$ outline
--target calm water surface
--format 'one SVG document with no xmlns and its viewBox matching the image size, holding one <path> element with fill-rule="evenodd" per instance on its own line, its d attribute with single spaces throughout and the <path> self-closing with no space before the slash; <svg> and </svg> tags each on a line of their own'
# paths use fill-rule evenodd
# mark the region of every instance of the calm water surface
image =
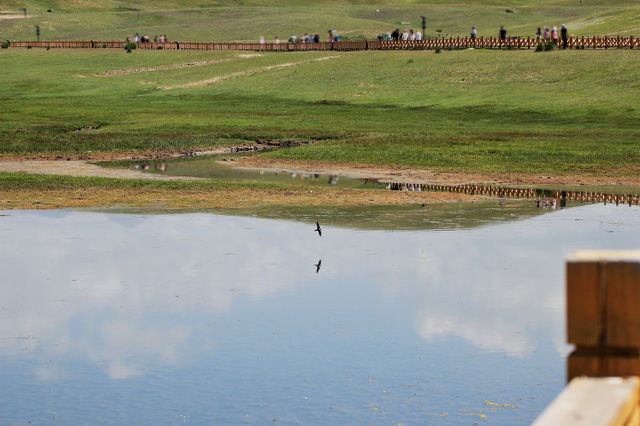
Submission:
<svg viewBox="0 0 640 426">
<path fill-rule="evenodd" d="M 101 162 L 97 163 L 103 167 L 112 168 L 138 170 L 142 172 L 170 176 L 187 176 L 231 182 L 256 182 L 314 186 L 320 186 L 335 185 L 343 187 L 370 188 L 380 188 L 373 180 L 352 178 L 344 176 L 312 173 L 299 173 L 285 172 L 281 170 L 265 170 L 247 169 L 233 166 L 238 154 L 222 154 L 218 155 L 208 155 L 188 158 L 168 159 L 132 160 Z"/>
<path fill-rule="evenodd" d="M 400 211 L 374 213 L 388 219 L 385 226 L 367 226 L 366 214 L 322 211 L 323 237 L 314 233 L 313 211 L 300 211 L 296 220 L 275 219 L 278 213 L 256 212 L 273 218 L 233 216 L 209 213 L 160 214 L 72 211 L 4 211 L 0 221 L 0 423 L 215 424 L 508 424 L 530 423 L 563 387 L 566 354 L 564 326 L 564 260 L 571 251 L 584 248 L 635 249 L 640 238 L 640 208 L 595 205 L 546 212 L 519 205 L 501 209 L 484 222 L 471 213 L 433 213 L 429 205 L 421 214 L 407 208 L 405 214 L 421 225 L 390 230 Z"/>
</svg>

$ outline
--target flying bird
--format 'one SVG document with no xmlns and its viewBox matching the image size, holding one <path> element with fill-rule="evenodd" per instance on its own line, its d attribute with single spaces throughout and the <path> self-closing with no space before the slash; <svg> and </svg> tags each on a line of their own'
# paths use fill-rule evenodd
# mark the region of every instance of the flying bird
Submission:
<svg viewBox="0 0 640 426">
<path fill-rule="evenodd" d="M 316 275 L 319 271 L 321 266 L 321 261 L 322 263 L 321 259 L 320 259 L 317 264 L 313 265 L 316 267 Z"/>
<path fill-rule="evenodd" d="M 318 232 L 319 236 L 323 235 L 321 233 L 321 228 L 319 224 L 319 222 L 316 222 L 317 227 L 316 228 L 314 231 L 314 232 Z"/>
</svg>

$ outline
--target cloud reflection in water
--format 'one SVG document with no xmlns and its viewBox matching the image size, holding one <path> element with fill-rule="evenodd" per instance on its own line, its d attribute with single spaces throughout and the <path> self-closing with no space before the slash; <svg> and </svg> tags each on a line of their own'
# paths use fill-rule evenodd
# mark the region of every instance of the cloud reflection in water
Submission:
<svg viewBox="0 0 640 426">
<path fill-rule="evenodd" d="M 632 248 L 640 233 L 638 210 L 590 205 L 520 221 L 467 230 L 395 232 L 349 230 L 327 226 L 319 239 L 310 224 L 207 214 L 167 215 L 136 215 L 70 212 L 17 212 L 0 220 L 0 230 L 4 241 L 0 249 L 0 271 L 3 278 L 0 288 L 0 352 L 1 356 L 46 359 L 33 373 L 44 379 L 65 375 L 64 358 L 93 363 L 112 379 L 121 379 L 188 362 L 217 347 L 225 331 L 216 327 L 234 314 L 234 307 L 251 303 L 258 307 L 284 294 L 308 289 L 330 292 L 352 286 L 362 296 L 357 300 L 326 299 L 337 305 L 370 303 L 382 322 L 390 311 L 406 311 L 410 318 L 405 326 L 427 342 L 455 335 L 484 350 L 526 358 L 536 351 L 541 333 L 552 335 L 559 352 L 564 356 L 564 260 L 569 252 L 581 248 Z M 304 324 L 304 312 L 291 305 L 291 320 Z M 322 271 L 316 275 L 313 266 L 322 257 Z"/>
</svg>

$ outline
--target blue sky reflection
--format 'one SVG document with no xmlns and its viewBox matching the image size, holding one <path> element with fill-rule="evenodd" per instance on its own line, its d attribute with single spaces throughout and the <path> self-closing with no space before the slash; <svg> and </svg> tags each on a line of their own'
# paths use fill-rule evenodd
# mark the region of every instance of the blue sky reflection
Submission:
<svg viewBox="0 0 640 426">
<path fill-rule="evenodd" d="M 130 420 L 152 405 L 156 410 L 150 419 L 171 423 L 187 415 L 193 422 L 239 423 L 279 419 L 286 422 L 319 423 L 365 421 L 373 423 L 405 422 L 452 423 L 472 423 L 478 414 L 493 416 L 493 423 L 532 420 L 563 384 L 563 359 L 568 352 L 564 335 L 564 259 L 573 250 L 587 248 L 636 248 L 640 235 L 640 209 L 597 205 L 558 211 L 526 220 L 453 231 L 363 231 L 325 226 L 321 238 L 305 223 L 207 214 L 138 215 L 60 211 L 7 212 L 0 220 L 3 243 L 0 247 L 0 365 L 0 420 L 19 421 L 31 413 L 38 420 L 52 401 L 37 390 L 37 383 L 68 386 L 54 399 L 58 418 L 75 424 L 102 412 L 97 399 L 84 408 L 71 408 L 85 392 L 97 398 L 97 388 L 113 388 L 115 393 L 132 400 L 105 422 Z M 512 414 L 493 412 L 484 402 L 493 398 L 519 406 Z M 314 273 L 317 259 L 323 259 L 319 274 Z M 31 402 L 19 402 L 21 395 L 31 395 Z"/>
</svg>

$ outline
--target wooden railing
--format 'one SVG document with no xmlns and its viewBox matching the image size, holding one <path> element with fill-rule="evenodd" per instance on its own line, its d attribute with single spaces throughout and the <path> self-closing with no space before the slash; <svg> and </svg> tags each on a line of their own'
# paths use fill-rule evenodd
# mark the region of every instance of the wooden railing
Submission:
<svg viewBox="0 0 640 426">
<path fill-rule="evenodd" d="M 620 194 L 600 192 L 547 190 L 542 188 L 534 188 L 512 187 L 501 185 L 473 184 L 437 184 L 406 182 L 395 182 L 382 179 L 377 182 L 379 186 L 384 186 L 390 190 L 425 191 L 436 191 L 458 193 L 463 193 L 471 195 L 484 195 L 511 198 L 527 199 L 534 198 L 541 198 L 544 196 L 554 197 L 558 200 L 597 203 L 625 204 L 632 205 L 640 205 L 640 194 Z"/>
<path fill-rule="evenodd" d="M 445 49 L 451 48 L 456 49 L 478 48 L 491 49 L 529 49 L 537 47 L 537 45 L 545 41 L 534 37 L 513 37 L 502 39 L 495 37 L 480 37 L 473 39 L 466 37 L 450 37 L 448 38 L 429 38 L 419 41 L 384 41 L 378 42 L 381 49 L 434 49 L 438 48 Z M 640 40 L 632 35 L 626 38 L 621 36 L 613 37 L 586 37 L 569 37 L 567 41 L 567 48 L 574 49 L 590 48 L 597 49 L 620 48 L 636 48 L 640 47 Z M 562 47 L 562 40 L 557 41 L 557 47 Z"/>
<path fill-rule="evenodd" d="M 494 37 L 480 37 L 473 39 L 466 37 L 450 37 L 448 38 L 428 38 L 418 41 L 395 41 L 365 40 L 311 43 L 263 43 L 229 42 L 205 42 L 137 43 L 137 49 L 194 50 L 238 50 L 261 51 L 333 51 L 382 50 L 427 50 L 439 48 L 444 49 L 528 49 L 535 48 L 542 40 L 530 37 L 513 37 L 505 39 Z M 614 37 L 586 37 L 570 37 L 567 42 L 567 47 L 571 49 L 627 49 L 640 48 L 640 39 L 633 36 L 625 37 L 620 36 Z M 68 41 L 9 41 L 10 47 L 57 48 L 124 48 L 127 42 L 109 41 Z M 562 42 L 558 41 L 559 48 Z"/>
<path fill-rule="evenodd" d="M 640 425 L 640 362 L 640 271 L 640 250 L 623 251 L 579 251 L 568 258 L 566 273 L 567 341 L 576 347 L 567 360 L 567 379 L 572 381 L 535 422 L 536 426 L 560 425 Z"/>
</svg>

